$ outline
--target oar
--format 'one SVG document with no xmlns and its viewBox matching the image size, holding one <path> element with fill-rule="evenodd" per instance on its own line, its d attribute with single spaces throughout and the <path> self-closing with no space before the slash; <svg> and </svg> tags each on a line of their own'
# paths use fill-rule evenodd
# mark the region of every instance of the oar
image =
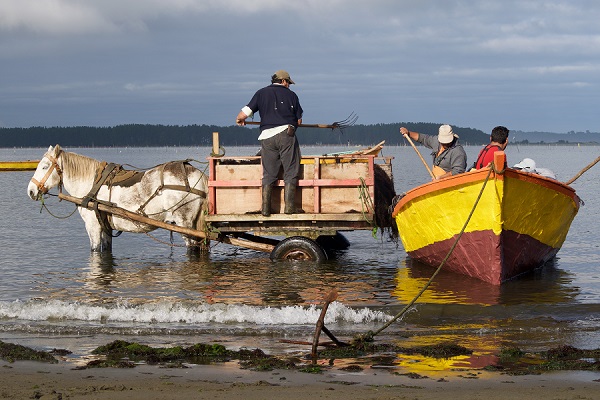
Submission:
<svg viewBox="0 0 600 400">
<path fill-rule="evenodd" d="M 352 112 L 349 117 L 341 121 L 337 121 L 330 124 L 305 124 L 303 123 L 298 125 L 299 127 L 314 128 L 340 129 L 341 131 L 344 129 L 354 125 L 358 119 L 358 115 Z M 259 125 L 262 123 L 259 121 L 246 121 L 245 124 L 248 125 Z"/>
<path fill-rule="evenodd" d="M 403 135 L 408 141 L 416 152 L 419 157 L 429 173 L 433 180 L 434 178 L 435 180 L 435 176 L 430 168 L 427 163 L 422 156 L 419 151 L 416 147 L 411 139 L 409 134 L 405 135 Z"/>
<path fill-rule="evenodd" d="M 600 156 L 594 160 L 594 161 L 584 168 L 577 174 L 572 178 L 568 181 L 564 183 L 567 185 L 570 185 L 584 173 L 600 161 Z"/>
</svg>

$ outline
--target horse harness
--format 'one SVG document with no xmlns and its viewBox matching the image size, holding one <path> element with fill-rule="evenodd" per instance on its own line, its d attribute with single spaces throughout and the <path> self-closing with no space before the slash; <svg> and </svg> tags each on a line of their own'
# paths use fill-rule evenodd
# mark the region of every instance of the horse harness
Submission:
<svg viewBox="0 0 600 400">
<path fill-rule="evenodd" d="M 41 180 L 39 181 L 32 177 L 31 180 L 42 194 L 46 194 L 48 192 L 48 188 L 46 188 L 45 184 L 48 179 L 52 173 L 55 168 L 60 178 L 59 187 L 59 192 L 62 188 L 62 172 L 61 168 L 58 163 L 58 158 L 63 150 L 59 150 L 55 157 L 46 153 L 46 158 L 48 158 L 52 163 L 48 170 Z"/>
<path fill-rule="evenodd" d="M 83 197 L 81 205 L 94 211 L 103 231 L 108 235 L 115 237 L 120 235 L 123 231 L 118 231 L 114 236 L 112 233 L 113 229 L 112 214 L 107 212 L 100 211 L 98 207 L 100 203 L 113 207 L 118 206 L 110 201 L 113 186 L 132 186 L 140 182 L 146 172 L 138 171 L 126 170 L 120 165 L 103 161 L 97 168 L 94 183 L 88 194 Z M 206 198 L 206 192 L 192 187 L 189 183 L 186 165 L 190 165 L 189 160 L 173 161 L 161 165 L 160 172 L 161 183 L 150 197 L 139 208 L 137 212 L 143 216 L 147 216 L 144 210 L 148 203 L 164 190 L 175 190 L 198 195 L 199 197 Z M 174 166 L 178 165 L 181 170 L 183 183 L 182 185 L 164 184 L 164 177 L 165 168 L 170 165 Z M 97 195 L 100 189 L 103 185 L 107 186 L 109 191 L 109 200 L 107 201 L 97 199 Z M 92 207 L 88 204 L 93 201 Z"/>
</svg>

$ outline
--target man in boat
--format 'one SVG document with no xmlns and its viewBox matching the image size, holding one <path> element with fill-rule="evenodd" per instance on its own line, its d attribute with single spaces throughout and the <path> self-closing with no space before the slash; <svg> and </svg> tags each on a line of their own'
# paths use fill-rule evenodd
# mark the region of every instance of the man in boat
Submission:
<svg viewBox="0 0 600 400">
<path fill-rule="evenodd" d="M 303 110 L 300 104 L 298 97 L 289 87 L 294 82 L 286 70 L 278 70 L 271 77 L 271 85 L 258 90 L 247 105 L 243 107 L 237 116 L 236 121 L 237 125 L 244 126 L 248 117 L 252 117 L 256 112 L 260 112 L 260 134 L 258 138 L 261 142 L 261 156 L 263 168 L 262 187 L 262 200 L 261 215 L 270 216 L 271 197 L 273 184 L 277 181 L 279 170 L 283 166 L 285 214 L 292 214 L 297 212 L 294 202 L 300 169 L 301 154 L 299 145 L 295 133 L 298 125 L 302 123 Z"/>
<path fill-rule="evenodd" d="M 480 169 L 489 166 L 489 164 L 493 162 L 494 158 L 494 153 L 497 151 L 504 151 L 508 143 L 509 131 L 506 127 L 502 126 L 496 126 L 492 131 L 490 137 L 490 143 L 483 148 L 480 152 L 476 161 L 472 167 L 476 169 Z"/>
<path fill-rule="evenodd" d="M 432 172 L 435 177 L 434 180 L 441 179 L 465 172 L 467 156 L 465 150 L 458 142 L 458 136 L 454 134 L 451 125 L 444 124 L 439 127 L 438 135 L 436 136 L 413 132 L 404 127 L 400 127 L 400 132 L 403 136 L 407 136 L 429 148 L 435 150 L 431 153 L 433 158 L 433 167 Z"/>
</svg>

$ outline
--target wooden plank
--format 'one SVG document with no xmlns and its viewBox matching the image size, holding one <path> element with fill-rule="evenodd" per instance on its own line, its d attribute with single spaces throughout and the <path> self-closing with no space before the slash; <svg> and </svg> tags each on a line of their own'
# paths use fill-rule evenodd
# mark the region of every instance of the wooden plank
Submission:
<svg viewBox="0 0 600 400">
<path fill-rule="evenodd" d="M 340 158 L 323 156 L 303 157 L 303 161 L 311 161 L 301 166 L 301 174 L 299 178 L 296 202 L 306 213 L 347 213 L 369 211 L 360 195 L 360 187 L 366 186 L 366 193 L 374 200 L 374 172 L 373 168 L 375 156 L 345 157 L 351 162 L 342 162 Z M 259 157 L 240 157 L 238 163 L 223 162 L 223 158 L 210 158 L 209 195 L 211 215 L 231 215 L 257 212 L 261 209 L 262 166 L 259 162 Z M 272 200 L 272 213 L 282 213 L 284 206 L 283 189 L 284 183 L 281 177 L 274 185 Z M 258 162 L 250 164 L 246 162 L 252 158 Z M 328 163 L 324 160 L 333 160 L 333 163 Z"/>
<path fill-rule="evenodd" d="M 247 240 L 240 239 L 228 237 L 223 237 L 221 242 L 236 246 L 241 247 L 247 248 L 253 250 L 271 253 L 275 246 L 270 244 L 254 242 Z"/>
<path fill-rule="evenodd" d="M 262 176 L 262 169 L 261 165 L 249 164 L 223 164 L 219 165 L 216 165 L 215 172 L 215 181 L 219 182 L 224 181 L 228 182 L 259 181 Z"/>
<path fill-rule="evenodd" d="M 363 180 L 354 178 L 344 179 L 337 178 L 321 179 L 299 179 L 298 184 L 299 187 L 307 187 L 322 186 L 337 187 L 358 186 L 362 185 L 363 181 L 368 185 L 372 185 L 374 180 L 367 176 L 363 178 Z M 260 188 L 262 184 L 261 180 L 231 180 L 229 181 L 209 181 L 207 186 L 218 188 Z M 281 180 L 279 180 L 273 185 L 283 187 L 285 183 Z"/>
<path fill-rule="evenodd" d="M 317 221 L 331 221 L 335 222 L 342 221 L 367 221 L 372 220 L 373 214 L 368 213 L 364 214 L 358 212 L 356 213 L 345 213 L 341 214 L 337 213 L 312 213 L 290 214 L 272 214 L 268 217 L 265 217 L 260 214 L 228 214 L 208 215 L 204 218 L 208 222 L 228 222 L 232 223 L 237 222 L 257 222 L 255 223 L 281 221 L 290 223 L 302 221 L 304 222 Z"/>
<path fill-rule="evenodd" d="M 136 213 L 126 210 L 120 207 L 107 205 L 100 202 L 97 205 L 98 210 L 122 217 L 131 220 L 140 222 L 149 225 L 175 232 L 184 234 L 200 238 L 207 238 L 215 241 L 218 237 L 216 234 L 208 234 L 202 231 L 192 229 L 170 224 L 152 219 Z M 63 193 L 58 194 L 59 199 L 68 201 L 74 203 L 79 206 L 82 206 L 82 199 L 67 195 Z M 96 208 L 96 201 L 91 200 L 86 207 L 92 210 Z"/>
</svg>

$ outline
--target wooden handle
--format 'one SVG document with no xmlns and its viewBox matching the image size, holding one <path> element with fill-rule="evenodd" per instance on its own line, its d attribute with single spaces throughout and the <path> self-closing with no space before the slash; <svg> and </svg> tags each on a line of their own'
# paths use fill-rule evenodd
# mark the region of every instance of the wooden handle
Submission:
<svg viewBox="0 0 600 400">
<path fill-rule="evenodd" d="M 578 173 L 572 178 L 564 183 L 567 185 L 570 185 L 576 180 L 584 173 L 600 161 L 600 156 L 594 160 L 594 161 L 589 164 Z"/>
<path fill-rule="evenodd" d="M 145 216 L 132 212 L 117 206 L 113 206 L 98 202 L 95 200 L 90 200 L 87 205 L 83 205 L 83 199 L 67 195 L 63 193 L 58 194 L 59 199 L 68 201 L 85 208 L 92 209 L 96 208 L 101 211 L 107 212 L 126 219 L 142 223 L 156 227 L 192 236 L 198 238 L 202 238 L 217 239 L 217 236 L 212 234 L 167 223 L 149 218 Z"/>
<path fill-rule="evenodd" d="M 411 138 L 410 139 L 410 134 L 406 134 L 408 135 L 404 135 L 404 136 L 409 142 L 418 155 L 422 162 L 425 166 L 427 170 L 432 178 L 433 179 L 435 179 L 435 175 L 434 174 L 422 156 L 419 151 L 414 144 Z"/>
<path fill-rule="evenodd" d="M 317 128 L 322 128 L 335 129 L 336 127 L 335 125 L 315 124 L 301 124 L 297 125 L 300 127 Z M 261 121 L 246 121 L 246 125 L 260 125 Z"/>
</svg>

